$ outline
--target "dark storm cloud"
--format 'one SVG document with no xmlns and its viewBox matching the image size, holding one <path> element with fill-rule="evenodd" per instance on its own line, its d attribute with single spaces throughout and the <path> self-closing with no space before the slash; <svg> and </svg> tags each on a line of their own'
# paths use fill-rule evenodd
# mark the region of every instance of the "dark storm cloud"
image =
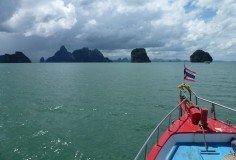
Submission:
<svg viewBox="0 0 236 160">
<path fill-rule="evenodd" d="M 0 22 L 2 22 L 10 18 L 13 14 L 17 8 L 18 6 L 19 8 L 20 1 L 18 0 L 1 0 L 0 3 L 1 12 L 0 17 Z"/>
<path fill-rule="evenodd" d="M 10 18 L 14 13 L 19 6 L 20 4 L 20 0 L 1 0 L 0 3 L 0 14 L 1 12 L 0 17 L 0 33 L 1 31 L 4 32 L 11 32 L 11 29 L 3 25 L 3 22 Z"/>
</svg>

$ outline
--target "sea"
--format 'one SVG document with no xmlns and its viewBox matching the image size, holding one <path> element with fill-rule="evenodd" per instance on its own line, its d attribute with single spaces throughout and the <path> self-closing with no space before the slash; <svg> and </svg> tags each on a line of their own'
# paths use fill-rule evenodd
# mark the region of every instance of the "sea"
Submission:
<svg viewBox="0 0 236 160">
<path fill-rule="evenodd" d="M 135 156 L 149 135 L 158 123 L 172 108 L 176 106 L 179 94 L 177 86 L 183 82 L 183 70 L 184 66 L 183 62 L 161 62 L 155 63 L 136 64 L 130 63 L 43 63 L 21 64 L 0 64 L 0 160 L 58 160 L 132 160 Z M 193 89 L 199 96 L 236 109 L 236 62 L 214 62 L 210 64 L 185 62 L 187 66 L 197 72 L 196 81 L 189 83 Z M 227 113 L 222 116 L 224 121 L 235 118 Z"/>
</svg>

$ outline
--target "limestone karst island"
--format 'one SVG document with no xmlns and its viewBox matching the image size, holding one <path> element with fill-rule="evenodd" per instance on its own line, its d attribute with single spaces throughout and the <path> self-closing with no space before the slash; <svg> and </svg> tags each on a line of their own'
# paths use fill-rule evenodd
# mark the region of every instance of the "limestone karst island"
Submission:
<svg viewBox="0 0 236 160">
<path fill-rule="evenodd" d="M 190 61 L 193 62 L 201 62 L 210 63 L 214 60 L 213 59 L 209 53 L 202 50 L 196 50 L 190 57 Z"/>
<path fill-rule="evenodd" d="M 47 58 L 41 57 L 39 61 L 41 63 L 67 63 L 96 62 L 126 62 L 137 63 L 141 63 L 160 62 L 180 62 L 184 60 L 174 59 L 169 60 L 161 59 L 157 59 L 155 58 L 151 60 L 150 59 L 147 52 L 145 48 L 136 48 L 131 51 L 130 55 L 130 59 L 126 58 L 119 58 L 115 60 L 111 60 L 110 58 L 104 56 L 102 52 L 100 50 L 96 49 L 90 49 L 85 47 L 80 49 L 77 49 L 72 52 L 69 52 L 64 45 L 60 47 L 60 49 L 52 56 Z M 17 51 L 13 54 L 8 54 L 0 55 L 0 63 L 31 63 L 31 61 L 23 52 Z M 210 63 L 214 60 L 213 59 L 209 53 L 202 50 L 195 50 L 190 57 L 190 62 L 199 63 Z"/>
</svg>

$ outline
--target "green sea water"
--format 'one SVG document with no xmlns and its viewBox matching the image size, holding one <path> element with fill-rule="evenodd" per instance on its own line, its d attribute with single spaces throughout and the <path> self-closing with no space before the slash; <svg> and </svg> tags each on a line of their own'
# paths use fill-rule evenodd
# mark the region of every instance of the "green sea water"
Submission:
<svg viewBox="0 0 236 160">
<path fill-rule="evenodd" d="M 32 63 L 34 64 L 0 64 L 0 160 L 25 160 L 36 159 L 69 160 L 124 160 L 133 159 L 144 142 L 159 121 L 177 104 L 178 94 L 177 85 L 182 82 L 183 76 L 183 63 L 158 63 L 142 64 L 120 63 L 70 63 L 48 64 Z M 203 97 L 223 104 L 236 109 L 236 62 L 215 62 L 211 64 L 197 64 L 187 63 L 187 65 L 197 72 L 196 82 L 191 84 L 193 90 Z M 228 115 L 222 118 L 228 119 Z"/>
</svg>

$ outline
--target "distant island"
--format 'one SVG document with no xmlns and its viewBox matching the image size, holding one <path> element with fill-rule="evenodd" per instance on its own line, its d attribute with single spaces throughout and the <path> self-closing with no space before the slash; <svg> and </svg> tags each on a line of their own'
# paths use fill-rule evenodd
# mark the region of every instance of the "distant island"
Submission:
<svg viewBox="0 0 236 160">
<path fill-rule="evenodd" d="M 31 63 L 31 61 L 27 56 L 26 57 L 24 53 L 17 51 L 13 54 L 10 54 L 0 55 L 0 63 Z"/>
<path fill-rule="evenodd" d="M 72 53 L 67 51 L 68 50 L 64 47 L 66 46 L 61 46 L 59 50 L 53 55 L 55 56 L 50 57 L 45 61 L 43 56 L 40 60 L 40 62 L 113 62 L 108 58 L 103 56 L 103 54 L 97 49 L 91 50 L 87 48 L 84 48 L 73 51 Z"/>
<path fill-rule="evenodd" d="M 44 57 L 41 57 L 40 59 L 40 63 L 44 63 L 45 61 Z"/>
<path fill-rule="evenodd" d="M 119 58 L 115 60 L 111 60 L 114 62 L 130 62 L 130 59 L 126 58 Z"/>
<path fill-rule="evenodd" d="M 68 49 L 65 48 L 65 46 L 61 46 L 59 50 L 51 57 L 50 57 L 44 62 L 74 62 L 75 60 L 72 54 L 66 50 Z M 43 56 L 41 59 L 44 58 Z"/>
<path fill-rule="evenodd" d="M 134 62 L 132 63 L 139 62 L 137 63 L 143 62 L 141 63 L 147 62 L 151 62 L 148 56 L 147 55 L 146 50 L 143 48 L 137 48 L 132 50 L 131 55 L 131 60 L 130 60 L 127 58 L 119 58 L 115 60 L 111 60 L 108 58 L 103 56 L 102 52 L 97 49 L 90 50 L 89 48 L 85 48 L 85 47 L 80 49 L 74 50 L 72 53 L 68 51 L 65 47 L 66 46 L 61 46 L 59 50 L 51 57 L 49 57 L 46 61 L 44 57 L 39 58 L 41 63 L 48 62 L 90 62 Z"/>
<path fill-rule="evenodd" d="M 172 59 L 159 59 L 155 58 L 150 61 L 152 62 L 187 62 L 188 60 Z"/>
<path fill-rule="evenodd" d="M 149 63 L 151 62 L 148 56 L 147 55 L 145 48 L 135 48 L 137 49 L 133 49 L 131 53 L 131 62 L 134 63 Z"/>
<path fill-rule="evenodd" d="M 39 61 L 41 63 L 55 63 L 66 62 L 70 63 L 91 62 L 114 62 L 125 63 L 123 62 L 130 63 L 128 62 L 135 63 L 140 63 L 161 62 L 180 62 L 187 61 L 189 60 L 171 59 L 159 59 L 155 58 L 151 60 L 149 58 L 145 49 L 146 48 L 136 48 L 131 51 L 130 58 L 129 57 L 114 59 L 110 59 L 102 54 L 102 52 L 97 49 L 90 49 L 85 47 L 80 49 L 74 50 L 72 53 L 68 51 L 64 45 L 63 44 L 57 52 L 52 56 L 46 59 L 42 56 Z M 13 54 L 8 54 L 0 55 L 0 63 L 31 63 L 31 61 L 23 52 L 17 51 Z M 213 59 L 209 53 L 202 50 L 196 50 L 190 57 L 190 62 L 210 63 L 214 60 Z"/>
<path fill-rule="evenodd" d="M 206 63 L 210 63 L 214 60 L 213 59 L 208 52 L 206 52 L 202 50 L 196 50 L 190 57 L 190 62 L 202 62 L 200 63 L 204 62 Z"/>
</svg>

